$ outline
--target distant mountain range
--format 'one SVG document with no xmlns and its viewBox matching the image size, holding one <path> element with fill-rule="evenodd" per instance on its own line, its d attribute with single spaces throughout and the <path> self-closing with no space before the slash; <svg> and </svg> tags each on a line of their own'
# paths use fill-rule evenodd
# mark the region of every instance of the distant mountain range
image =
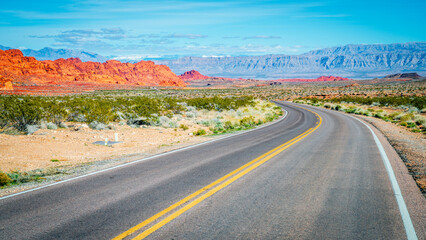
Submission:
<svg viewBox="0 0 426 240">
<path fill-rule="evenodd" d="M 294 78 L 314 78 L 323 75 L 338 75 L 343 77 L 356 78 L 361 78 L 382 77 L 389 74 L 408 72 L 416 72 L 424 76 L 426 73 L 426 42 L 413 42 L 415 43 L 391 44 L 355 45 L 349 45 L 312 51 L 299 55 L 274 55 L 252 56 L 226 57 L 185 57 L 175 60 L 168 60 L 154 61 L 158 64 L 164 64 L 170 67 L 174 73 L 180 74 L 189 70 L 194 69 L 209 76 L 252 78 L 261 79 Z"/>
<path fill-rule="evenodd" d="M 178 75 L 193 69 L 209 76 L 216 77 L 266 79 L 299 78 L 314 78 L 324 75 L 336 75 L 351 78 L 363 78 L 382 77 L 390 74 L 412 72 L 416 72 L 423 76 L 426 76 L 426 42 L 415 42 L 411 43 L 382 44 L 362 45 L 348 45 L 340 47 L 328 48 L 312 51 L 299 55 L 273 55 L 251 56 L 221 57 L 193 57 L 189 56 L 171 60 L 149 59 L 158 64 L 168 65 L 174 73 Z M 111 58 L 105 57 L 98 54 L 79 50 L 44 48 L 40 50 L 22 49 L 24 56 L 32 56 L 39 60 L 52 60 L 63 58 L 77 57 L 84 61 L 104 62 Z M 1 50 L 11 49 L 0 45 Z"/>
<path fill-rule="evenodd" d="M 47 47 L 39 50 L 27 49 L 23 49 L 21 50 L 24 56 L 30 56 L 34 57 L 38 60 L 54 60 L 62 58 L 66 59 L 69 58 L 78 58 L 84 62 L 90 61 L 97 62 L 104 62 L 109 59 L 98 54 L 80 50 L 62 49 L 55 49 Z M 0 50 L 7 50 L 12 48 L 0 45 Z"/>
</svg>

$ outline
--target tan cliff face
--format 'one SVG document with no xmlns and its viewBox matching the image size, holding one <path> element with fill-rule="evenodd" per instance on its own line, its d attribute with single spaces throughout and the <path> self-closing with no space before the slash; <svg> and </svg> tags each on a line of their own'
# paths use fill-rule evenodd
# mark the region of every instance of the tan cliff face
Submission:
<svg viewBox="0 0 426 240">
<path fill-rule="evenodd" d="M 129 63 L 123 63 L 113 60 L 108 61 L 104 63 L 94 62 L 82 62 L 79 58 L 60 59 L 53 61 L 48 60 L 44 61 L 39 61 L 32 57 L 24 57 L 21 51 L 16 49 L 4 51 L 0 50 L 0 74 L 11 78 L 28 79 L 32 81 L 45 82 L 69 82 L 73 81 L 80 82 L 89 82 L 106 84 L 118 84 L 152 86 L 185 86 L 185 82 L 178 77 L 165 65 L 157 65 L 150 61 L 141 61 L 135 64 Z"/>
</svg>

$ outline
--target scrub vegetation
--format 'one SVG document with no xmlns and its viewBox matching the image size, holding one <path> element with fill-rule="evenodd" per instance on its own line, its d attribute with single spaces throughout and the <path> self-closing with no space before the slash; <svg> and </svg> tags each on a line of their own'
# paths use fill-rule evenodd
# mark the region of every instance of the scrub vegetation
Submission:
<svg viewBox="0 0 426 240">
<path fill-rule="evenodd" d="M 366 98 L 346 96 L 335 98 L 323 99 L 312 97 L 295 100 L 294 102 L 299 103 L 308 104 L 314 106 L 322 107 L 338 111 L 359 115 L 373 117 L 405 127 L 413 132 L 421 132 L 426 135 L 426 97 L 424 96 L 419 97 L 415 96 L 409 97 L 402 97 L 398 96 L 392 97 L 380 97 Z"/>
<path fill-rule="evenodd" d="M 58 127 L 66 127 L 65 122 L 74 122 L 87 123 L 92 128 L 100 130 L 107 127 L 107 124 L 114 122 L 126 122 L 126 124 L 133 126 L 149 126 L 178 127 L 176 118 L 195 118 L 202 110 L 204 114 L 210 111 L 214 111 L 219 113 L 233 111 L 248 111 L 248 107 L 254 107 L 257 103 L 253 97 L 246 96 L 216 97 L 218 96 L 203 98 L 199 97 L 193 98 L 183 98 L 160 96 L 128 96 L 95 94 L 93 95 L 79 95 L 59 97 L 31 96 L 0 96 L 0 127 L 2 132 L 9 133 L 23 133 L 30 134 L 41 128 L 55 129 Z M 265 117 L 261 122 L 266 122 L 275 119 L 277 116 L 274 111 L 270 117 Z M 224 122 L 218 119 L 216 123 L 219 130 Z M 243 122 L 243 127 L 247 127 L 247 120 Z M 205 125 L 214 127 L 210 123 Z M 233 120 L 233 127 L 236 123 Z"/>
<path fill-rule="evenodd" d="M 174 128 L 176 134 L 198 136 L 222 134 L 252 128 L 258 125 L 272 121 L 282 115 L 282 110 L 271 102 L 248 96 L 237 95 L 231 96 L 194 96 L 189 95 L 169 96 L 168 89 L 166 94 L 159 95 L 156 91 L 146 91 L 138 92 L 126 91 L 98 92 L 91 94 L 64 96 L 0 96 L 0 132 L 4 134 L 20 135 L 27 134 L 39 134 L 38 130 L 43 128 L 43 135 L 49 130 L 54 131 L 59 128 L 64 128 L 60 131 L 84 131 L 88 128 L 95 130 L 114 129 L 119 127 L 136 128 L 150 128 L 157 129 Z M 43 169 L 37 169 L 29 171 L 14 170 L 9 172 L 0 172 L 0 188 L 30 182 L 41 182 L 49 176 L 60 174 L 66 174 L 68 170 L 56 167 Z M 50 157 L 49 162 L 57 163 L 61 160 Z"/>
</svg>

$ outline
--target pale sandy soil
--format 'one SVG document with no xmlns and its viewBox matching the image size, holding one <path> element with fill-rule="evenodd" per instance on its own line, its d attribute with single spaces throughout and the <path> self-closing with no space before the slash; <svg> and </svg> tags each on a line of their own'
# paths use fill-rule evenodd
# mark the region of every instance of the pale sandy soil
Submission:
<svg viewBox="0 0 426 240">
<path fill-rule="evenodd" d="M 112 129 L 106 130 L 95 130 L 88 128 L 86 124 L 68 122 L 68 129 L 41 129 L 30 135 L 14 135 L 0 134 L 0 171 L 10 173 L 17 171 L 26 176 L 42 175 L 42 182 L 29 182 L 0 189 L 0 196 L 9 194 L 44 185 L 53 181 L 58 181 L 119 165 L 124 163 L 133 161 L 157 154 L 177 149 L 218 138 L 224 136 L 194 136 L 194 132 L 203 129 L 209 134 L 213 134 L 209 129 L 219 121 L 223 123 L 228 121 L 235 125 L 243 118 L 253 116 L 255 120 L 266 122 L 266 118 L 278 110 L 274 109 L 275 105 L 265 101 L 256 101 L 256 105 L 241 108 L 236 111 L 228 110 L 219 112 L 202 110 L 188 107 L 188 111 L 183 115 L 175 115 L 166 122 L 160 124 L 164 127 L 157 126 L 133 127 L 124 124 L 112 123 Z M 115 141 L 115 133 L 120 143 L 107 146 L 92 144 L 97 141 Z M 167 127 L 171 122 L 174 127 Z"/>
<path fill-rule="evenodd" d="M 133 128 L 126 125 L 122 126 L 115 125 L 116 130 L 94 130 L 87 128 L 77 131 L 73 128 L 52 130 L 46 129 L 42 129 L 31 135 L 19 135 L 15 136 L 3 134 L 0 134 L 0 170 L 4 172 L 19 171 L 26 171 L 43 168 L 70 166 L 74 166 L 89 162 L 116 158 L 125 156 L 142 157 L 201 142 L 211 139 L 212 138 L 189 135 L 199 127 L 191 127 L 187 130 L 176 128 L 162 128 L 158 127 L 140 128 Z M 118 133 L 118 139 L 121 143 L 106 146 L 92 144 L 96 141 L 104 141 L 106 137 L 110 141 L 115 141 L 115 133 Z"/>
</svg>

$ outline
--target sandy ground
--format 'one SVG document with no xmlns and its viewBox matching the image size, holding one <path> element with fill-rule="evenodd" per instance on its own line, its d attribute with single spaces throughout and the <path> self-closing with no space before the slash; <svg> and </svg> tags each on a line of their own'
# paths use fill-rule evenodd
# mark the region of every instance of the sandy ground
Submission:
<svg viewBox="0 0 426 240">
<path fill-rule="evenodd" d="M 190 128 L 186 130 L 181 129 L 153 127 L 145 128 L 133 128 L 126 125 L 122 126 L 115 125 L 116 130 L 93 130 L 88 128 L 84 128 L 77 131 L 73 128 L 52 130 L 46 129 L 39 130 L 32 135 L 12 135 L 0 134 L 0 170 L 4 172 L 19 171 L 26 171 L 43 168 L 74 166 L 89 162 L 118 158 L 118 157 L 129 156 L 130 160 L 147 156 L 212 139 L 209 137 L 191 136 L 190 134 L 199 128 Z M 96 141 L 105 141 L 105 137 L 110 141 L 114 141 L 116 132 L 118 135 L 118 139 L 121 143 L 115 144 L 108 146 L 92 144 Z"/>
</svg>

